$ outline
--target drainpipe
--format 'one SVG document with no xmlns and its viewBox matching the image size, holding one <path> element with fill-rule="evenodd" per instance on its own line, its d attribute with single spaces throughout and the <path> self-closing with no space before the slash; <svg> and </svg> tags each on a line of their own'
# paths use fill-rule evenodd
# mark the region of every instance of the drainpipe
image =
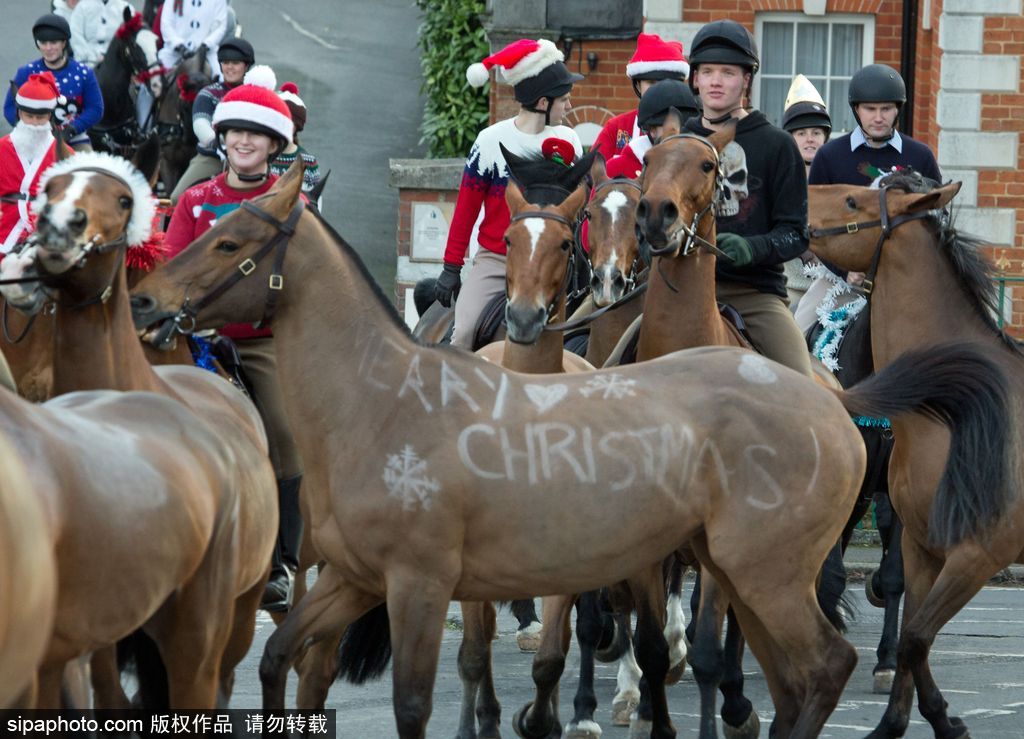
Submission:
<svg viewBox="0 0 1024 739">
<path fill-rule="evenodd" d="M 901 75 L 905 81 L 907 92 L 907 100 L 902 110 L 899 130 L 909 136 L 913 136 L 913 123 L 915 92 L 916 58 L 918 14 L 918 0 L 904 0 L 902 11 L 901 57 Z"/>
</svg>

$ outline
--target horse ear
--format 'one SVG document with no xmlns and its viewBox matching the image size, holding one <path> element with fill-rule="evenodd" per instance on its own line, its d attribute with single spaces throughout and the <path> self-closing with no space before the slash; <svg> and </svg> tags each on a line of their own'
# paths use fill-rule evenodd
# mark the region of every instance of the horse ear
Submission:
<svg viewBox="0 0 1024 739">
<path fill-rule="evenodd" d="M 557 207 L 560 212 L 570 220 L 574 220 L 586 203 L 588 199 L 588 190 L 585 184 L 581 183 L 571 195 L 569 196 Z"/>
<path fill-rule="evenodd" d="M 267 194 L 272 197 L 269 209 L 282 219 L 286 218 L 299 197 L 303 183 L 304 165 L 302 157 L 296 157 L 296 159 L 286 172 L 270 189 Z"/>
<path fill-rule="evenodd" d="M 132 158 L 132 162 L 143 175 L 151 187 L 155 186 L 159 171 L 161 153 L 159 137 L 155 132 L 145 139 Z"/>
<path fill-rule="evenodd" d="M 960 190 L 963 183 L 956 181 L 934 189 L 926 193 L 915 193 L 907 195 L 905 201 L 906 207 L 905 212 L 912 212 L 924 210 L 935 210 L 946 206 Z"/>
<path fill-rule="evenodd" d="M 604 156 L 599 152 L 597 152 L 590 170 L 590 173 L 593 183 L 595 189 L 609 179 L 606 170 L 606 162 Z"/>
<path fill-rule="evenodd" d="M 507 184 L 505 194 L 506 200 L 511 214 L 515 215 L 525 207 L 527 203 L 519 187 L 514 180 L 510 179 Z"/>
<path fill-rule="evenodd" d="M 674 107 L 670 107 L 666 115 L 661 132 L 661 140 L 673 135 L 678 135 L 682 130 L 685 121 L 681 112 Z"/>
<path fill-rule="evenodd" d="M 721 130 L 717 131 L 707 138 L 715 147 L 718 152 L 722 152 L 727 145 L 734 140 L 737 124 L 736 119 L 730 119 Z"/>
<path fill-rule="evenodd" d="M 124 23 L 128 23 L 132 18 L 134 14 L 133 8 L 129 6 L 126 6 L 123 12 L 123 19 Z"/>
</svg>

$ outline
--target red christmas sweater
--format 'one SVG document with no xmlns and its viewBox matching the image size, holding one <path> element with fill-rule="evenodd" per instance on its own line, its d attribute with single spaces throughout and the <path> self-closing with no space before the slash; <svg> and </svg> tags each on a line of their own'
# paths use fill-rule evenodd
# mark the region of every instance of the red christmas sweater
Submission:
<svg viewBox="0 0 1024 739">
<path fill-rule="evenodd" d="M 38 184 L 41 176 L 55 160 L 55 148 L 53 142 L 42 156 L 38 156 L 31 162 L 25 160 L 15 147 L 10 135 L 0 138 L 0 197 L 4 198 L 0 205 L 0 261 L 15 245 L 33 232 L 35 219 L 30 208 L 31 200 L 38 193 Z"/>
<path fill-rule="evenodd" d="M 167 260 L 173 258 L 214 225 L 218 219 L 227 215 L 240 207 L 243 200 L 250 200 L 267 192 L 278 178 L 271 174 L 265 183 L 253 189 L 239 190 L 230 187 L 226 181 L 226 174 L 222 173 L 213 179 L 193 186 L 181 195 L 168 226 L 165 238 Z M 273 336 L 270 328 L 255 329 L 252 324 L 239 323 L 225 325 L 219 332 L 233 339 L 247 339 Z"/>
<path fill-rule="evenodd" d="M 510 214 L 505 199 L 508 171 L 499 143 L 516 156 L 540 156 L 543 141 L 550 137 L 562 138 L 573 144 L 577 157 L 582 155 L 582 147 L 578 137 L 572 129 L 564 126 L 549 126 L 537 134 L 525 134 L 515 126 L 514 119 L 508 119 L 494 124 L 481 131 L 474 143 L 466 162 L 444 254 L 444 263 L 460 266 L 464 263 L 473 229 L 482 207 L 484 214 L 476 237 L 480 246 L 501 255 L 507 253 L 503 238 L 510 221 Z"/>
<path fill-rule="evenodd" d="M 621 153 L 638 131 L 636 126 L 637 110 L 633 110 L 613 117 L 605 124 L 591 148 L 591 150 L 599 151 L 606 160 Z"/>
</svg>

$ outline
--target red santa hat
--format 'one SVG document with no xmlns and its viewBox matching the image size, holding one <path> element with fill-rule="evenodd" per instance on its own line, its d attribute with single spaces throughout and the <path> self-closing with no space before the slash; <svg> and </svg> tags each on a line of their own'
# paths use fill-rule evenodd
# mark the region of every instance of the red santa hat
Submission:
<svg viewBox="0 0 1024 739">
<path fill-rule="evenodd" d="M 296 133 L 301 132 L 304 128 L 307 117 L 307 109 L 305 104 L 299 95 L 299 89 L 295 82 L 286 82 L 282 84 L 278 94 L 288 107 L 294 124 Z"/>
<path fill-rule="evenodd" d="M 253 130 L 284 139 L 289 142 L 293 141 L 294 125 L 289 107 L 275 91 L 277 81 L 273 70 L 265 65 L 255 65 L 247 72 L 241 85 L 230 90 L 216 107 L 213 118 L 213 127 L 219 132 L 232 129 Z"/>
<path fill-rule="evenodd" d="M 684 56 L 681 42 L 673 40 L 663 40 L 659 35 L 640 33 L 638 38 L 636 51 L 626 67 L 626 74 L 633 79 L 654 79 L 677 78 L 685 79 L 689 74 L 690 66 Z"/>
<path fill-rule="evenodd" d="M 18 90 L 16 97 L 17 108 L 35 112 L 46 112 L 55 110 L 61 97 L 55 78 L 50 71 L 45 72 L 31 74 L 28 79 Z"/>
<path fill-rule="evenodd" d="M 546 68 L 564 60 L 562 52 L 549 40 L 521 39 L 508 45 L 480 62 L 472 64 L 467 70 L 467 79 L 472 86 L 481 87 L 488 81 L 490 69 L 497 67 L 497 80 L 513 86 L 528 78 L 536 76 Z"/>
</svg>

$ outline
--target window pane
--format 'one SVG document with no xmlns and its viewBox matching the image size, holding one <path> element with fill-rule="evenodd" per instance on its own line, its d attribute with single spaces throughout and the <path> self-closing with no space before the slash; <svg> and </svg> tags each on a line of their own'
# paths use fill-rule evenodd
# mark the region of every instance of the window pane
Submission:
<svg viewBox="0 0 1024 739">
<path fill-rule="evenodd" d="M 763 27 L 762 62 L 762 72 L 766 74 L 779 74 L 788 76 L 793 74 L 792 63 L 793 38 L 794 34 L 793 23 L 765 23 Z"/>
<path fill-rule="evenodd" d="M 759 108 L 765 115 L 770 122 L 780 126 L 784 110 L 785 97 L 791 82 L 786 79 L 761 79 L 761 95 L 759 103 Z"/>
<path fill-rule="evenodd" d="M 828 25 L 815 23 L 799 23 L 797 29 L 797 42 L 796 67 L 795 72 L 807 75 L 807 76 L 828 74 L 827 64 Z"/>
<path fill-rule="evenodd" d="M 848 100 L 849 81 L 832 79 L 828 99 L 828 109 L 833 125 L 833 132 L 851 131 L 855 125 L 854 118 Z"/>
<path fill-rule="evenodd" d="M 863 50 L 863 26 L 851 24 L 837 24 L 832 25 L 833 32 L 832 47 L 832 64 L 831 75 L 836 76 L 852 76 L 863 64 L 862 58 Z"/>
</svg>

